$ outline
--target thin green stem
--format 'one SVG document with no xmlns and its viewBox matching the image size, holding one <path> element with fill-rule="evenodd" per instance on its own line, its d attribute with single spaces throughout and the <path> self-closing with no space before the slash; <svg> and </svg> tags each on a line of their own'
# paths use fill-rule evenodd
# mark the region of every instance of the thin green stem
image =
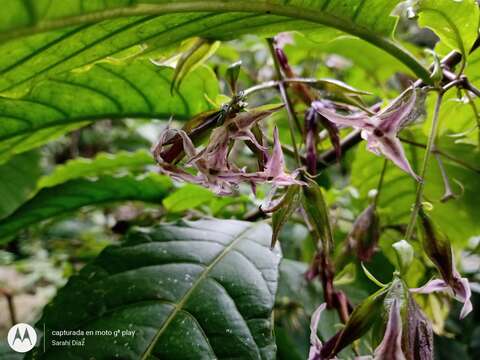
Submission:
<svg viewBox="0 0 480 360">
<path fill-rule="evenodd" d="M 438 131 L 439 116 L 441 104 L 443 99 L 443 91 L 439 89 L 437 99 L 435 105 L 430 132 L 428 140 L 426 147 L 424 158 L 422 166 L 420 173 L 422 180 L 418 183 L 417 188 L 415 201 L 410 220 L 406 231 L 405 240 L 409 241 L 413 233 L 415 227 L 416 221 L 419 211 L 422 206 L 423 194 L 425 182 L 425 177 L 431 153 L 434 149 Z"/>
<path fill-rule="evenodd" d="M 473 112 L 474 116 L 475 117 L 478 130 L 478 145 L 480 148 L 480 115 L 477 108 L 473 98 L 470 94 L 468 90 L 464 91 L 464 92 L 468 100 Z"/>
<path fill-rule="evenodd" d="M 175 13 L 200 12 L 211 12 L 215 13 L 238 12 L 268 14 L 287 17 L 292 19 L 303 20 L 335 28 L 347 33 L 358 37 L 382 49 L 402 62 L 427 83 L 431 83 L 429 71 L 409 52 L 397 43 L 385 36 L 374 33 L 369 29 L 350 20 L 344 19 L 312 7 L 307 8 L 293 5 L 254 0 L 230 1 L 210 0 L 198 1 L 184 1 L 180 0 L 153 4 L 138 4 L 101 10 L 54 19 L 46 19 L 40 18 L 35 22 L 22 27 L 8 27 L 0 33 L 0 42 L 23 36 L 86 23 L 99 22 L 104 20 L 122 17 L 148 15 L 159 15 Z"/>
<path fill-rule="evenodd" d="M 298 149 L 296 142 L 295 135 L 295 123 L 297 127 L 299 127 L 299 123 L 295 113 L 294 113 L 292 104 L 288 95 L 286 91 L 284 83 L 281 81 L 283 77 L 275 50 L 274 48 L 273 39 L 267 39 L 269 47 L 270 52 L 273 59 L 275 71 L 279 81 L 278 86 L 283 103 L 284 102 L 288 117 L 288 121 L 293 149 L 296 161 L 298 166 L 301 167 L 302 165 L 301 158 L 299 154 Z"/>
<path fill-rule="evenodd" d="M 384 161 L 378 184 L 377 187 L 377 192 L 375 195 L 373 202 L 374 207 L 376 207 L 378 203 L 379 197 L 383 186 L 384 180 L 385 175 L 388 164 L 388 160 L 386 159 L 384 159 Z"/>
</svg>

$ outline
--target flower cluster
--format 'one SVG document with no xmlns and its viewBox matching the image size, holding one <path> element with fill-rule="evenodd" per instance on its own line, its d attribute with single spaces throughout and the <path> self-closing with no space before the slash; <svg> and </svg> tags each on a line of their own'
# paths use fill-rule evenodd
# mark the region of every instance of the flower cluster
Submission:
<svg viewBox="0 0 480 360">
<path fill-rule="evenodd" d="M 160 167 L 161 172 L 175 179 L 201 185 L 210 189 L 220 195 L 227 195 L 232 193 L 240 184 L 245 182 L 251 184 L 254 189 L 257 183 L 271 183 L 275 186 L 283 186 L 304 183 L 296 179 L 297 171 L 291 174 L 285 173 L 285 162 L 279 138 L 278 128 L 274 128 L 273 141 L 273 147 L 271 151 L 264 145 L 262 137 L 255 136 L 252 130 L 261 120 L 266 118 L 282 107 L 276 107 L 268 110 L 254 109 L 250 111 L 240 112 L 230 117 L 223 117 L 223 122 L 212 130 L 207 144 L 200 149 L 184 129 L 176 130 L 168 128 L 163 131 L 158 142 L 153 151 L 156 160 Z M 239 140 L 247 142 L 266 161 L 262 162 L 261 168 L 254 172 L 249 172 L 244 168 L 239 167 L 231 161 L 229 155 L 234 142 Z M 184 154 L 186 158 L 183 169 L 176 164 Z M 176 147 L 175 154 L 180 156 L 170 156 L 171 147 Z"/>
</svg>

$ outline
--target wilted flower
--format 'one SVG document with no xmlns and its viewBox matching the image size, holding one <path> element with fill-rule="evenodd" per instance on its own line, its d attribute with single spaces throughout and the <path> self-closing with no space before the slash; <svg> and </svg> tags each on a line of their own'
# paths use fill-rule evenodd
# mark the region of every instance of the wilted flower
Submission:
<svg viewBox="0 0 480 360">
<path fill-rule="evenodd" d="M 372 204 L 362 211 L 362 213 L 358 216 L 353 225 L 352 229 L 347 238 L 347 243 L 350 249 L 355 250 L 359 260 L 364 261 L 369 261 L 374 253 L 377 245 L 380 234 L 379 229 L 379 224 L 375 205 Z"/>
<path fill-rule="evenodd" d="M 311 106 L 320 114 L 325 117 L 330 121 L 338 125 L 351 126 L 362 130 L 362 136 L 367 142 L 368 149 L 378 155 L 382 154 L 387 158 L 394 162 L 400 168 L 413 176 L 417 181 L 421 180 L 413 171 L 406 157 L 401 143 L 397 136 L 399 132 L 406 123 L 411 120 L 416 101 L 416 93 L 415 89 L 409 89 L 401 95 L 387 107 L 380 112 L 370 116 L 364 113 L 353 115 L 341 115 L 325 107 L 321 101 L 314 101 Z"/>
</svg>

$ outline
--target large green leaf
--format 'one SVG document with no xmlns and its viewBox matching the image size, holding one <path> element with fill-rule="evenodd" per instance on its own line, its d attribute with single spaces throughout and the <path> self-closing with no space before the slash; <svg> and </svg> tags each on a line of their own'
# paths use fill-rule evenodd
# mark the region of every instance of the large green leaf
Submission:
<svg viewBox="0 0 480 360">
<path fill-rule="evenodd" d="M 213 72 L 206 67 L 200 68 L 188 75 L 178 90 L 170 95 L 170 83 L 173 76 L 173 69 L 165 67 L 158 67 L 146 61 L 135 61 L 127 64 L 101 63 L 83 71 L 67 72 L 36 83 L 29 92 L 17 98 L 0 98 L 0 161 L 14 154 L 42 144 L 59 135 L 89 121 L 106 119 L 141 118 L 157 118 L 168 119 L 171 115 L 176 119 L 186 119 L 211 107 L 205 97 L 215 98 L 218 93 L 218 85 Z"/>
<path fill-rule="evenodd" d="M 7 163 L 0 165 L 0 218 L 7 216 L 19 206 L 28 198 L 35 188 L 36 183 L 41 174 L 39 153 L 34 152 L 29 152 L 14 157 Z"/>
<path fill-rule="evenodd" d="M 121 172 L 126 171 L 132 172 L 143 169 L 148 165 L 154 165 L 153 156 L 147 150 L 139 150 L 134 152 L 121 151 L 115 154 L 101 153 L 97 155 L 94 159 L 82 158 L 77 158 L 69 161 L 63 165 L 59 165 L 54 168 L 53 172 L 48 175 L 43 177 L 38 181 L 37 188 L 51 187 L 75 179 L 87 177 L 97 177 L 101 175 Z"/>
<path fill-rule="evenodd" d="M 164 360 L 213 359 L 275 359 L 275 347 L 271 314 L 277 285 L 279 250 L 271 251 L 269 247 L 271 231 L 266 224 L 224 220 L 205 220 L 194 222 L 182 221 L 173 225 L 164 225 L 131 233 L 122 246 L 110 246 L 92 263 L 71 279 L 46 308 L 37 326 L 46 328 L 46 352 L 39 348 L 34 358 L 49 359 L 78 359 L 78 348 L 51 346 L 52 340 L 79 339 L 85 337 L 85 344 L 81 349 L 82 358 L 109 359 L 160 359 Z M 96 336 L 52 337 L 52 330 L 126 330 L 135 331 L 135 336 Z"/>
<path fill-rule="evenodd" d="M 77 179 L 52 187 L 43 189 L 9 216 L 0 221 L 0 240 L 18 231 L 38 222 L 73 211 L 85 206 L 94 205 L 117 201 L 136 200 L 156 203 L 160 203 L 171 189 L 171 181 L 166 177 L 152 173 L 142 179 L 138 179 L 132 176 L 113 177 L 107 176 L 100 177 L 96 180 Z"/>
<path fill-rule="evenodd" d="M 367 0 L 355 2 L 350 0 L 250 0 L 246 1 L 226 0 L 189 1 L 143 0 L 132 1 L 118 0 L 105 1 L 101 0 L 73 0 L 60 2 L 9 0 L 0 18 L 0 40 L 11 39 L 0 47 L 1 53 L 11 55 L 0 59 L 0 91 L 11 90 L 34 79 L 80 67 L 110 56 L 127 51 L 129 55 L 142 52 L 148 56 L 153 52 L 167 49 L 187 38 L 194 36 L 221 39 L 231 39 L 246 33 L 270 35 L 280 31 L 309 29 L 324 25 L 329 26 L 359 37 L 378 46 L 397 57 L 421 77 L 428 81 L 428 72 L 407 52 L 389 38 L 397 20 L 389 15 L 400 0 Z M 17 36 L 32 35 L 26 39 L 11 40 Z M 147 44 L 146 48 L 135 47 L 140 44 Z"/>
<path fill-rule="evenodd" d="M 466 57 L 478 35 L 478 31 L 480 18 L 480 12 L 476 0 L 419 0 L 419 16 L 418 21 L 420 26 L 429 28 L 435 32 L 443 43 L 450 48 L 457 50 Z"/>
</svg>

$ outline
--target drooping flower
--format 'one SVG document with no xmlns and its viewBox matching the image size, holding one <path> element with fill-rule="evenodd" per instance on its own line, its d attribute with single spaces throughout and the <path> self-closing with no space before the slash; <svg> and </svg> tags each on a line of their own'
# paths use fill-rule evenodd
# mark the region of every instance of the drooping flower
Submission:
<svg viewBox="0 0 480 360">
<path fill-rule="evenodd" d="M 422 210 L 419 213 L 424 234 L 424 238 L 422 244 L 425 251 L 428 256 L 436 266 L 443 279 L 434 279 L 428 282 L 424 286 L 410 290 L 413 292 L 425 294 L 444 291 L 449 292 L 452 297 L 464 304 L 460 314 L 461 319 L 467 316 L 472 310 L 472 304 L 470 299 L 471 295 L 471 291 L 468 279 L 461 276 L 456 268 L 453 255 L 453 251 L 449 241 L 438 234 L 426 214 Z"/>
<path fill-rule="evenodd" d="M 332 110 L 325 107 L 321 101 L 314 101 L 311 106 L 320 114 L 333 123 L 338 125 L 354 127 L 362 130 L 362 138 L 366 140 L 368 149 L 378 155 L 382 154 L 393 162 L 400 168 L 414 177 L 418 181 L 422 180 L 414 172 L 410 165 L 398 136 L 399 131 L 410 121 L 414 113 L 417 96 L 415 89 L 408 89 L 395 100 L 387 107 L 378 113 L 370 116 L 364 113 L 351 115 L 341 115 Z"/>
<path fill-rule="evenodd" d="M 390 307 L 389 315 L 384 336 L 382 341 L 376 349 L 374 353 L 374 360 L 405 360 L 406 358 L 402 350 L 402 321 L 400 313 L 400 308 L 397 299 L 394 299 Z"/>
</svg>

